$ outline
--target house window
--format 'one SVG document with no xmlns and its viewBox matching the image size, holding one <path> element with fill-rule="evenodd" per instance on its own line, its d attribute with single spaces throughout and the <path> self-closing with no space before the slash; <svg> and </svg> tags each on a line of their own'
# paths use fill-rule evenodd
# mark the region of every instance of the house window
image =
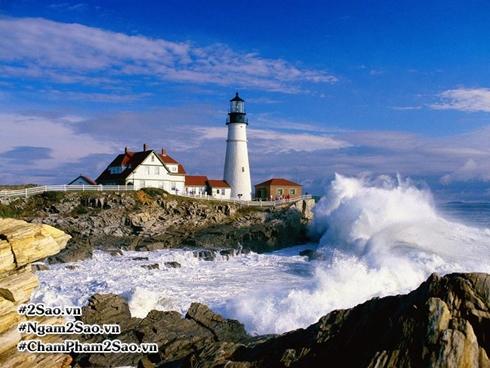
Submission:
<svg viewBox="0 0 490 368">
<path fill-rule="evenodd" d="M 158 165 L 156 168 L 155 166 L 155 175 L 159 175 L 160 173 Z"/>
<path fill-rule="evenodd" d="M 152 154 L 151 158 L 151 162 L 154 162 L 155 160 L 155 158 Z"/>
<path fill-rule="evenodd" d="M 150 175 L 151 174 L 151 170 L 150 172 L 151 168 L 150 166 L 147 166 L 147 175 Z"/>
<path fill-rule="evenodd" d="M 289 191 L 290 195 L 295 195 L 296 194 L 296 190 L 294 189 L 290 189 Z"/>
<path fill-rule="evenodd" d="M 279 189 L 277 189 L 277 194 L 279 195 L 283 195 L 283 189 L 281 188 Z"/>
<path fill-rule="evenodd" d="M 217 189 L 216 192 L 218 194 L 220 194 L 220 189 Z"/>
</svg>

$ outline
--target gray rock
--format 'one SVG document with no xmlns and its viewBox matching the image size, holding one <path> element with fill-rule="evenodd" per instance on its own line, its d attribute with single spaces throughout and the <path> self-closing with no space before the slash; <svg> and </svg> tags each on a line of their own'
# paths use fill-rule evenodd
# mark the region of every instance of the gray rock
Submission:
<svg viewBox="0 0 490 368">
<path fill-rule="evenodd" d="M 141 267 L 142 267 L 149 270 L 158 269 L 159 269 L 159 265 L 158 263 L 154 263 L 154 264 L 141 265 Z"/>
<path fill-rule="evenodd" d="M 181 264 L 179 262 L 173 261 L 167 261 L 169 262 L 165 262 L 164 265 L 169 268 L 181 268 Z"/>
</svg>

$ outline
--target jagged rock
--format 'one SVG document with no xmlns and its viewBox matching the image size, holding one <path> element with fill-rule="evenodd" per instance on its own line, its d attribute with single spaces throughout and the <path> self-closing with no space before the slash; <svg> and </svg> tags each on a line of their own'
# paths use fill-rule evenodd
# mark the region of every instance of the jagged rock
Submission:
<svg viewBox="0 0 490 368">
<path fill-rule="evenodd" d="M 52 225 L 73 236 L 63 251 L 49 258 L 48 263 L 71 262 L 91 257 L 94 249 L 151 250 L 174 247 L 193 246 L 219 250 L 225 247 L 238 249 L 240 244 L 245 249 L 261 252 L 269 251 L 290 245 L 299 244 L 307 240 L 306 230 L 311 212 L 310 200 L 289 204 L 272 209 L 256 207 L 241 208 L 238 204 L 213 201 L 183 199 L 170 196 L 153 198 L 140 191 L 123 193 L 63 193 L 58 202 L 47 201 L 41 196 L 25 199 L 19 198 L 9 203 L 23 217 L 33 222 Z M 0 244 L 0 273 L 3 267 L 12 269 L 11 253 Z"/>
<path fill-rule="evenodd" d="M 0 264 L 4 268 L 0 268 L 0 272 L 11 270 L 13 264 L 9 264 L 10 256 L 6 254 L 8 245 L 13 256 L 12 262 L 15 261 L 15 267 L 19 267 L 57 253 L 66 246 L 70 236 L 52 226 L 39 224 L 30 224 L 22 220 L 6 219 L 0 219 Z"/>
<path fill-rule="evenodd" d="M 216 257 L 216 255 L 214 251 L 210 250 L 198 250 L 200 251 L 195 251 L 194 250 L 193 255 L 201 260 L 208 261 L 214 261 Z"/>
<path fill-rule="evenodd" d="M 139 261 L 147 261 L 150 259 L 147 257 L 133 257 L 130 259 L 134 260 Z"/>
<path fill-rule="evenodd" d="M 157 263 L 153 264 L 141 265 L 141 267 L 142 267 L 149 270 L 155 269 L 159 269 L 159 265 L 160 264 Z"/>
<path fill-rule="evenodd" d="M 309 261 L 314 260 L 322 260 L 325 258 L 323 253 L 321 253 L 313 249 L 307 249 L 300 251 L 299 254 L 301 256 L 307 257 Z"/>
<path fill-rule="evenodd" d="M 89 324 L 105 324 L 118 323 L 123 325 L 127 325 L 131 318 L 130 310 L 126 301 L 120 296 L 113 294 L 94 294 L 89 300 L 87 305 L 83 309 L 83 315 L 82 322 Z"/>
<path fill-rule="evenodd" d="M 33 263 L 31 266 L 31 270 L 34 271 L 42 271 L 49 270 L 49 266 L 43 263 Z"/>
<path fill-rule="evenodd" d="M 185 317 L 187 319 L 192 319 L 212 332 L 216 339 L 220 341 L 239 342 L 248 340 L 250 337 L 241 323 L 235 320 L 227 320 L 212 311 L 205 305 L 198 303 L 192 303 Z"/>
<path fill-rule="evenodd" d="M 203 367 L 207 368 L 228 367 L 253 368 L 270 367 L 367 367 L 371 368 L 426 367 L 442 368 L 449 367 L 471 367 L 488 368 L 490 364 L 488 353 L 490 349 L 490 274 L 453 274 L 442 277 L 433 275 L 418 288 L 409 294 L 373 299 L 350 309 L 333 311 L 308 328 L 296 330 L 277 336 L 267 336 L 246 341 L 241 344 L 230 341 L 216 341 L 176 362 L 165 360 L 158 366 L 163 368 L 178 367 Z M 211 325 L 216 318 L 211 311 L 210 318 L 205 306 L 195 304 L 188 312 L 205 327 Z"/>
<path fill-rule="evenodd" d="M 110 249 L 112 250 L 107 250 L 110 255 L 115 256 L 119 256 L 123 255 L 123 254 L 122 250 L 118 249 Z"/>
<path fill-rule="evenodd" d="M 21 353 L 17 351 L 17 345 L 20 341 L 34 338 L 43 340 L 45 342 L 60 342 L 59 336 L 52 335 L 43 337 L 35 337 L 31 335 L 21 335 L 17 330 L 18 324 L 22 321 L 26 321 L 26 317 L 20 315 L 17 311 L 18 306 L 29 301 L 33 292 L 38 285 L 38 277 L 33 273 L 33 269 L 41 269 L 46 266 L 42 263 L 34 264 L 29 263 L 54 254 L 65 246 L 70 236 L 50 226 L 38 224 L 33 224 L 18 220 L 8 219 L 0 219 L 0 367 L 5 368 L 68 368 L 71 362 L 71 356 L 64 354 L 43 354 Z"/>
<path fill-rule="evenodd" d="M 181 264 L 175 261 L 167 261 L 169 262 L 165 262 L 164 265 L 169 268 L 181 268 Z"/>
</svg>

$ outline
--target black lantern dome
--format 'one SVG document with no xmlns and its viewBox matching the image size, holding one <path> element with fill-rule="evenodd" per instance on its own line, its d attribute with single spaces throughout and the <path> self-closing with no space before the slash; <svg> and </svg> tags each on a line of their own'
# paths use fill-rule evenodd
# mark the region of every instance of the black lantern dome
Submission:
<svg viewBox="0 0 490 368">
<path fill-rule="evenodd" d="M 239 96 L 238 92 L 237 91 L 235 97 L 230 100 L 230 111 L 228 115 L 227 124 L 232 123 L 243 123 L 248 124 L 248 120 L 246 116 L 244 104 L 245 101 Z"/>
</svg>

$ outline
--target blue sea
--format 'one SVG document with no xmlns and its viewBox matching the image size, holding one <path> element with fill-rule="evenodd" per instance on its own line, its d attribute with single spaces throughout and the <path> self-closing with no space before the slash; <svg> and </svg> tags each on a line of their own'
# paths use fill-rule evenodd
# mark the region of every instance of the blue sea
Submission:
<svg viewBox="0 0 490 368">
<path fill-rule="evenodd" d="M 456 201 L 449 202 L 444 202 L 437 205 L 442 214 L 449 218 L 462 221 L 470 225 L 490 228 L 490 202 L 482 201 L 481 202 L 475 201 L 470 202 Z"/>
</svg>

